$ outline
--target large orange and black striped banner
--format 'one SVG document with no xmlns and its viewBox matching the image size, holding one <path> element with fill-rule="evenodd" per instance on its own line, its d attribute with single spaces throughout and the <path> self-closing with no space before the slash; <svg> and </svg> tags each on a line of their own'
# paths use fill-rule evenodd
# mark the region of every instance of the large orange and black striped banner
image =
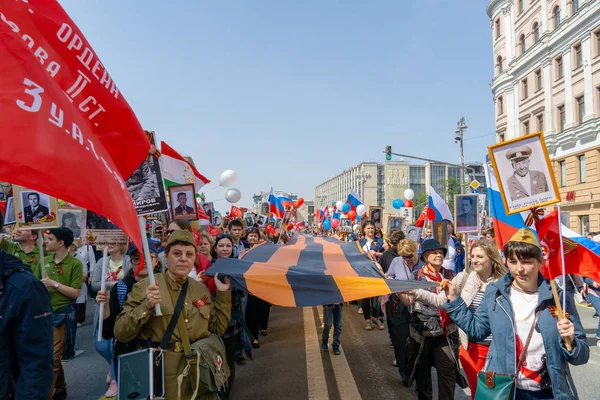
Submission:
<svg viewBox="0 0 600 400">
<path fill-rule="evenodd" d="M 212 277 L 216 273 L 230 277 L 234 285 L 274 305 L 293 307 L 312 306 L 344 302 L 421 288 L 435 287 L 437 283 L 391 280 L 385 278 L 370 259 L 355 242 L 345 243 L 335 239 L 300 235 L 296 235 L 287 245 L 280 245 L 268 243 L 256 246 L 240 259 L 219 259 L 205 274 Z"/>
</svg>

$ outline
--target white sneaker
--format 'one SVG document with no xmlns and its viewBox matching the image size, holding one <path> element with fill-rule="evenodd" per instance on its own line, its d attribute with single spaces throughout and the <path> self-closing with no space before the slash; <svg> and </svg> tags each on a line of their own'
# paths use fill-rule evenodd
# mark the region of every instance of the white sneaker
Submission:
<svg viewBox="0 0 600 400">
<path fill-rule="evenodd" d="M 596 346 L 600 348 L 600 340 L 598 340 L 596 344 Z"/>
<path fill-rule="evenodd" d="M 116 396 L 118 393 L 118 386 L 116 381 L 114 380 L 112 380 L 108 389 L 104 396 L 107 398 L 111 398 Z"/>
<path fill-rule="evenodd" d="M 397 362 L 396 358 L 393 362 L 393 366 L 396 367 L 397 367 Z"/>
<path fill-rule="evenodd" d="M 363 313 L 362 307 L 359 307 L 358 310 L 358 314 L 362 315 Z"/>
</svg>

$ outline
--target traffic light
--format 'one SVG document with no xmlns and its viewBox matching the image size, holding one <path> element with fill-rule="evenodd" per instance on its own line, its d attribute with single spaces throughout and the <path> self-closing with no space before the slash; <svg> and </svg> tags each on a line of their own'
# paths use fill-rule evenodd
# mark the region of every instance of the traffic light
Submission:
<svg viewBox="0 0 600 400">
<path fill-rule="evenodd" d="M 386 160 L 389 161 L 392 159 L 392 149 L 390 145 L 387 145 L 385 149 L 386 156 Z"/>
</svg>

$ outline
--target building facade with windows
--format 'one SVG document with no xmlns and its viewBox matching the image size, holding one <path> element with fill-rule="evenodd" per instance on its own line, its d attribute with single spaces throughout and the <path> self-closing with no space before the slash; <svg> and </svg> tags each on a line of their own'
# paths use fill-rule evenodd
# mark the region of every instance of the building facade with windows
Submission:
<svg viewBox="0 0 600 400">
<path fill-rule="evenodd" d="M 600 230 L 600 177 L 599 173 L 600 129 L 600 0 L 491 0 L 486 11 L 491 20 L 494 60 L 494 76 L 492 88 L 496 111 L 496 129 L 497 143 L 538 131 L 543 132 L 562 197 L 561 209 L 571 228 L 581 233 Z"/>
</svg>

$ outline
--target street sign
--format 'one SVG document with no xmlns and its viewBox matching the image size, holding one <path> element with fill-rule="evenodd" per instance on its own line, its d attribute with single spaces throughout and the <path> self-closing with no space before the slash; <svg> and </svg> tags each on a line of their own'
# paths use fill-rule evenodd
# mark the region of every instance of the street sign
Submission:
<svg viewBox="0 0 600 400">
<path fill-rule="evenodd" d="M 470 192 L 473 194 L 479 194 L 479 191 L 475 189 L 474 189 Z"/>
<path fill-rule="evenodd" d="M 475 190 L 476 190 L 482 185 L 475 179 L 470 183 L 470 187 Z"/>
</svg>

